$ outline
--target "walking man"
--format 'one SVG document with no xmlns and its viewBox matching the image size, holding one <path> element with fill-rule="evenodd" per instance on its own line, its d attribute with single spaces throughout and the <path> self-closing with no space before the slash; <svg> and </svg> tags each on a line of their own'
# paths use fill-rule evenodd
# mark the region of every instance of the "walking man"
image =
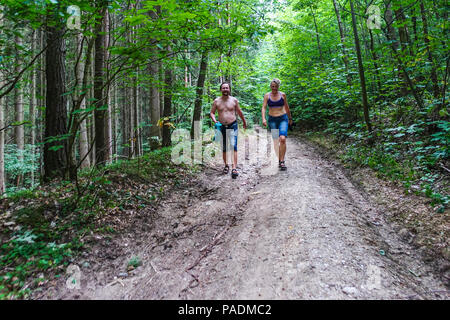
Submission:
<svg viewBox="0 0 450 320">
<path fill-rule="evenodd" d="M 220 89 L 222 96 L 215 99 L 210 112 L 210 116 L 215 124 L 220 124 L 220 129 L 222 136 L 222 142 L 223 158 L 225 165 L 223 172 L 224 174 L 228 174 L 229 170 L 229 166 L 227 163 L 227 157 L 228 145 L 232 145 L 234 147 L 234 151 L 231 176 L 234 180 L 238 176 L 237 165 L 237 142 L 238 128 L 236 112 L 243 121 L 243 128 L 246 129 L 246 121 L 241 109 L 240 109 L 238 100 L 230 95 L 231 90 L 229 83 L 225 82 L 220 85 Z M 218 113 L 218 120 L 216 120 L 215 115 L 216 109 Z"/>
</svg>

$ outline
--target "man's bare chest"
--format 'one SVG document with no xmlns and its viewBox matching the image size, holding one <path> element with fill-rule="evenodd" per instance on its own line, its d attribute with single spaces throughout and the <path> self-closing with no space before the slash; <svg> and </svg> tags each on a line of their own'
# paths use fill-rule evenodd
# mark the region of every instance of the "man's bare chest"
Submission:
<svg viewBox="0 0 450 320">
<path fill-rule="evenodd" d="M 226 102 L 220 101 L 217 107 L 219 112 L 233 112 L 235 109 L 235 103 L 232 101 L 228 101 Z"/>
</svg>

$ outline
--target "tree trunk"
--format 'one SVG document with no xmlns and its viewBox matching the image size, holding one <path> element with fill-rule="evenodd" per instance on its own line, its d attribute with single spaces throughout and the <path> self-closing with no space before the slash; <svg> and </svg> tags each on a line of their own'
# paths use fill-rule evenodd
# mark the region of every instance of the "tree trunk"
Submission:
<svg viewBox="0 0 450 320">
<path fill-rule="evenodd" d="M 340 36 L 340 40 L 342 47 L 343 57 L 343 61 L 344 63 L 347 76 L 346 75 L 348 85 L 351 86 L 352 78 L 350 73 L 349 72 L 349 62 L 346 51 L 345 42 L 345 34 L 343 28 L 341 17 L 337 4 L 336 0 L 333 0 L 333 2 L 337 19 Z"/>
<path fill-rule="evenodd" d="M 202 98 L 204 90 L 204 85 L 205 81 L 208 62 L 208 53 L 205 49 L 202 53 L 201 57 L 199 75 L 197 83 L 196 94 L 196 99 L 195 99 L 193 115 L 190 136 L 191 134 L 191 139 L 198 139 L 199 137 L 194 134 L 200 135 L 201 126 L 200 128 L 195 128 L 196 123 L 199 124 L 201 119 L 202 109 Z"/>
<path fill-rule="evenodd" d="M 107 83 L 109 84 L 105 88 L 105 93 L 107 105 L 106 116 L 105 141 L 106 143 L 106 157 L 108 162 L 112 162 L 112 116 L 111 93 L 111 83 Z M 104 51 L 105 59 L 105 65 L 107 77 L 105 78 L 110 79 L 110 74 L 109 53 L 108 49 L 110 46 L 110 37 L 111 33 L 110 26 L 110 19 L 109 12 L 107 9 L 105 13 L 104 28 L 104 32 L 106 33 L 105 40 L 105 47 Z"/>
<path fill-rule="evenodd" d="M 359 74 L 361 83 L 362 97 L 365 121 L 369 132 L 372 132 L 372 127 L 370 122 L 368 102 L 367 96 L 365 76 L 364 71 L 361 54 L 360 44 L 358 35 L 356 19 L 352 0 L 350 0 L 351 13 L 352 17 L 352 24 L 354 35 L 355 47 L 357 55 L 358 63 Z"/>
<path fill-rule="evenodd" d="M 385 16 L 385 21 L 386 21 L 389 38 L 388 39 L 392 41 L 393 41 L 392 45 L 396 51 L 398 50 L 399 46 L 397 38 L 395 29 L 393 25 L 394 21 L 392 12 L 391 7 L 391 2 L 390 0 L 386 7 Z"/>
<path fill-rule="evenodd" d="M 22 83 L 19 81 L 16 86 L 15 93 L 15 122 L 19 124 L 15 126 L 14 132 L 15 136 L 15 141 L 17 148 L 17 159 L 19 163 L 23 164 L 24 157 L 24 143 L 25 145 L 24 136 L 24 113 L 23 92 Z M 18 74 L 23 66 L 23 62 L 20 56 L 19 51 L 16 56 L 16 67 L 15 73 Z M 18 187 L 23 184 L 23 174 L 18 174 L 16 183 Z M 22 38 L 16 34 L 15 41 L 18 46 L 22 46 Z"/>
<path fill-rule="evenodd" d="M 375 72 L 376 76 L 376 80 L 378 88 L 378 92 L 380 93 L 384 93 L 382 91 L 382 87 L 380 79 L 380 75 L 378 70 L 379 68 L 378 63 L 378 59 L 377 55 L 375 51 L 374 45 L 374 41 L 373 37 L 372 30 L 369 29 L 370 41 L 370 49 L 372 56 Z M 381 98 L 378 94 L 378 99 L 382 99 Z"/>
<path fill-rule="evenodd" d="M 6 179 L 4 161 L 5 134 L 5 130 L 1 130 L 5 127 L 4 114 L 4 99 L 0 97 L 0 197 L 2 197 L 6 190 L 6 182 L 5 184 Z M 4 6 L 0 5 L 0 36 L 3 32 L 3 7 Z M 3 82 L 3 76 L 2 69 L 0 69 L 0 87 L 2 87 L 4 83 Z"/>
<path fill-rule="evenodd" d="M 31 171 L 31 186 L 34 187 L 35 181 L 34 158 L 35 152 L 36 152 L 35 148 L 36 138 L 36 108 L 37 104 L 36 93 L 37 87 L 36 82 L 36 69 L 32 67 L 31 72 L 31 79 L 32 83 L 31 83 L 30 106 L 30 111 L 31 131 L 30 140 L 31 150 L 33 162 L 33 168 Z M 32 52 L 34 53 L 36 50 L 38 40 L 37 35 L 37 30 L 33 30 L 32 35 Z"/>
<path fill-rule="evenodd" d="M 67 102 L 65 92 L 65 44 L 63 38 L 64 30 L 52 26 L 46 25 L 46 35 L 48 48 L 46 54 L 46 77 L 47 81 L 46 92 L 46 105 L 44 142 L 46 142 L 44 146 L 44 181 L 48 181 L 58 176 L 64 177 L 65 170 L 67 163 L 67 139 L 62 136 L 67 134 Z M 61 140 L 48 142 L 50 138 L 62 138 Z"/>
<path fill-rule="evenodd" d="M 108 145 L 106 132 L 107 130 L 107 98 L 105 94 L 104 83 L 105 53 L 106 45 L 104 31 L 106 30 L 105 25 L 106 8 L 103 1 L 97 1 L 97 5 L 100 10 L 99 15 L 102 17 L 98 19 L 95 29 L 96 38 L 95 39 L 95 67 L 94 90 L 95 109 L 94 113 L 95 119 L 95 139 L 96 161 L 96 165 L 104 165 L 108 160 Z"/>
<path fill-rule="evenodd" d="M 171 145 L 171 141 L 170 128 L 168 124 L 170 121 L 169 117 L 172 115 L 172 95 L 173 75 L 170 64 L 165 67 L 165 74 L 164 81 L 165 85 L 164 104 L 163 117 L 168 120 L 164 120 L 162 132 L 162 146 L 166 147 Z M 171 48 L 169 46 L 168 51 L 170 52 Z"/>
<path fill-rule="evenodd" d="M 130 121 L 128 120 L 129 112 L 128 108 L 129 104 L 129 93 L 128 95 L 129 89 L 124 86 L 121 91 L 122 91 L 122 97 L 120 105 L 121 105 L 121 114 L 120 112 L 121 117 L 122 147 L 123 145 L 122 152 L 122 157 L 130 158 L 131 154 L 130 141 Z"/>
<path fill-rule="evenodd" d="M 87 129 L 87 119 L 83 119 L 80 123 L 79 149 L 80 161 L 81 161 L 80 166 L 82 168 L 86 168 L 90 167 L 90 159 L 88 154 L 89 150 L 89 145 Z M 79 78 L 78 85 L 81 86 L 82 80 L 81 75 L 85 67 L 84 63 L 83 63 L 81 58 L 78 67 L 77 74 Z M 78 35 L 78 46 L 77 44 L 78 49 L 77 51 L 81 54 L 83 49 L 81 45 L 82 35 L 80 32 Z M 82 100 L 80 107 L 81 111 L 86 109 L 86 98 Z M 81 113 L 83 118 L 86 115 L 83 111 Z"/>
<path fill-rule="evenodd" d="M 433 57 L 432 52 L 430 48 L 430 41 L 428 35 L 428 23 L 426 15 L 425 7 L 424 6 L 423 1 L 421 1 L 420 6 L 423 25 L 424 39 L 424 43 L 425 41 L 427 51 L 428 59 L 431 64 L 431 78 L 433 85 L 433 94 L 434 98 L 438 98 L 440 94 L 437 75 L 436 68 Z"/>
<path fill-rule="evenodd" d="M 322 51 L 320 43 L 320 38 L 318 29 L 317 25 L 316 20 L 313 9 L 311 7 L 311 15 L 312 13 L 315 28 L 317 44 L 320 57 L 320 60 L 322 64 L 324 63 Z"/>
<path fill-rule="evenodd" d="M 158 122 L 160 118 L 160 96 L 158 87 L 156 83 L 152 83 L 150 91 L 151 109 L 150 113 L 151 115 L 150 140 L 150 148 L 153 150 L 159 146 L 159 140 L 161 135 L 160 131 L 160 127 L 158 126 Z M 159 65 L 156 61 L 155 63 L 149 64 L 148 69 L 149 73 L 152 77 L 152 79 L 157 80 L 159 77 Z M 155 55 L 156 57 L 156 50 L 154 49 Z"/>
<path fill-rule="evenodd" d="M 400 40 L 402 49 L 405 55 L 406 54 L 409 48 L 409 53 L 412 57 L 414 54 L 411 45 L 408 29 L 406 25 L 406 18 L 404 14 L 404 10 L 402 6 L 400 6 L 396 11 L 395 9 L 395 14 L 397 21 L 399 21 L 401 25 L 402 26 L 398 27 Z"/>
<path fill-rule="evenodd" d="M 5 137 L 5 130 L 1 130 L 5 127 L 4 114 L 4 103 L 3 105 L 4 98 L 0 98 L 0 151 L 0 198 L 6 190 L 6 185 L 5 183 L 6 179 L 4 161 L 4 157 Z M 3 85 L 3 76 L 0 71 L 0 86 Z M 0 23 L 1 25 L 1 20 Z"/>
</svg>

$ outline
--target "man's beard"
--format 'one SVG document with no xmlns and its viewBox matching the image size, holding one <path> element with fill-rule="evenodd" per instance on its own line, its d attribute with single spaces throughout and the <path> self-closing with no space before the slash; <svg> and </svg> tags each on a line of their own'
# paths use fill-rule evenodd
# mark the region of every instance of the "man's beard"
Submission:
<svg viewBox="0 0 450 320">
<path fill-rule="evenodd" d="M 222 92 L 223 95 L 227 95 L 228 97 L 229 93 L 230 92 Z"/>
</svg>

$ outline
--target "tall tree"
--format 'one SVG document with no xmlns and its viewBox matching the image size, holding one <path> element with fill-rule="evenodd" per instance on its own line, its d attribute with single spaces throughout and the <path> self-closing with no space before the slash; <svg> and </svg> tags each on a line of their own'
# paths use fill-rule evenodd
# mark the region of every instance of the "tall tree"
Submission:
<svg viewBox="0 0 450 320">
<path fill-rule="evenodd" d="M 428 27 L 428 22 L 425 7 L 423 1 L 420 2 L 420 7 L 422 19 L 423 26 L 424 40 L 426 46 L 428 62 L 429 61 L 431 65 L 431 78 L 433 86 L 433 92 L 434 98 L 438 98 L 440 96 L 440 92 L 439 87 L 436 69 L 432 51 L 430 47 L 430 43 Z"/>
<path fill-rule="evenodd" d="M 345 66 L 347 83 L 350 87 L 351 85 L 352 79 L 351 74 L 349 71 L 349 64 L 345 43 L 345 35 L 341 18 L 341 15 L 336 0 L 333 0 L 333 4 L 335 9 L 336 17 L 337 19 L 341 45 L 342 49 L 343 57 L 343 61 Z"/>
<path fill-rule="evenodd" d="M 5 135 L 4 106 L 4 98 L 0 96 L 0 197 L 5 193 L 6 189 L 5 181 L 6 179 L 5 174 L 4 157 L 5 139 Z M 4 7 L 0 4 L 0 36 L 2 36 L 3 32 L 4 17 L 3 13 Z M 0 88 L 4 85 L 3 77 L 4 79 L 3 69 L 0 64 Z"/>
<path fill-rule="evenodd" d="M 96 0 L 96 6 L 99 12 L 99 17 L 96 22 L 95 31 L 95 60 L 94 89 L 95 109 L 94 113 L 95 119 L 95 139 L 96 161 L 96 165 L 104 165 L 109 159 L 109 151 L 110 145 L 107 139 L 108 123 L 107 121 L 108 117 L 107 112 L 108 108 L 107 103 L 107 93 L 105 89 L 105 62 L 106 38 L 105 33 L 106 27 L 107 1 L 103 0 Z"/>
<path fill-rule="evenodd" d="M 170 117 L 172 114 L 172 100 L 173 72 L 170 65 L 166 65 L 164 81 L 165 85 L 164 102 L 163 117 L 164 119 L 162 133 L 162 146 L 171 146 L 170 127 L 169 125 L 170 121 Z M 168 49 L 169 53 L 171 50 L 170 45 Z"/>
<path fill-rule="evenodd" d="M 355 46 L 358 62 L 358 67 L 360 79 L 362 98 L 363 104 L 364 118 L 369 132 L 372 132 L 372 128 L 369 115 L 369 110 L 367 94 L 365 74 L 364 73 L 364 67 L 362 61 L 360 45 L 358 34 L 355 11 L 352 0 L 350 0 L 351 13 L 352 19 L 352 24 L 354 36 Z"/>
<path fill-rule="evenodd" d="M 196 95 L 192 120 L 191 130 L 190 134 L 192 139 L 196 139 L 195 133 L 200 134 L 201 126 L 195 128 L 196 124 L 200 124 L 202 112 L 202 107 L 204 87 L 205 82 L 208 63 L 208 52 L 205 48 L 202 52 L 201 57 L 200 63 L 198 81 L 197 79 Z"/>
<path fill-rule="evenodd" d="M 81 106 L 80 104 L 81 113 L 83 118 L 80 122 L 79 148 L 80 162 L 81 160 L 80 167 L 85 168 L 90 167 L 90 159 L 88 155 L 89 151 L 89 145 L 87 129 L 87 124 L 86 115 L 84 111 L 82 111 L 86 109 L 86 98 L 82 96 Z M 84 78 L 89 75 L 83 73 L 86 65 L 85 61 L 90 59 L 90 55 L 89 53 L 85 56 L 83 56 L 83 37 L 81 33 L 78 33 L 77 38 L 77 51 L 80 58 L 78 62 L 77 67 L 76 73 L 78 78 L 78 82 L 79 86 L 82 86 L 82 83 L 88 80 Z M 87 90 L 84 87 L 83 90 Z"/>
<path fill-rule="evenodd" d="M 23 163 L 24 157 L 24 146 L 25 142 L 24 129 L 24 103 L 23 90 L 22 83 L 19 81 L 16 86 L 15 93 L 15 120 L 16 124 L 14 132 L 18 155 L 17 160 L 18 158 L 19 163 Z M 15 38 L 15 42 L 18 49 L 16 55 L 15 74 L 19 73 L 22 67 L 23 63 L 21 56 L 20 50 L 22 46 L 22 35 L 16 34 Z M 18 188 L 23 182 L 23 174 L 18 174 L 16 184 Z"/>
<path fill-rule="evenodd" d="M 36 68 L 31 69 L 31 81 L 30 106 L 29 108 L 30 112 L 31 132 L 31 136 L 30 141 L 33 159 L 36 151 L 35 147 L 36 141 L 36 114 L 37 100 L 36 96 L 37 86 L 37 79 Z M 31 49 L 34 54 L 38 43 L 38 34 L 37 30 L 32 30 L 32 45 Z M 34 188 L 35 178 L 35 174 L 34 163 L 31 172 L 31 184 Z"/>
<path fill-rule="evenodd" d="M 58 18 L 56 18 L 57 23 L 48 19 L 46 27 L 46 40 L 47 44 L 46 59 L 46 78 L 47 82 L 46 91 L 46 100 L 44 146 L 44 181 L 48 181 L 58 176 L 63 177 L 66 169 L 68 152 L 67 147 L 67 107 L 66 84 L 65 79 L 66 75 L 65 66 L 65 54 L 66 46 L 63 38 L 64 30 L 64 23 Z M 59 8 L 54 11 L 54 16 L 58 17 Z"/>
</svg>

